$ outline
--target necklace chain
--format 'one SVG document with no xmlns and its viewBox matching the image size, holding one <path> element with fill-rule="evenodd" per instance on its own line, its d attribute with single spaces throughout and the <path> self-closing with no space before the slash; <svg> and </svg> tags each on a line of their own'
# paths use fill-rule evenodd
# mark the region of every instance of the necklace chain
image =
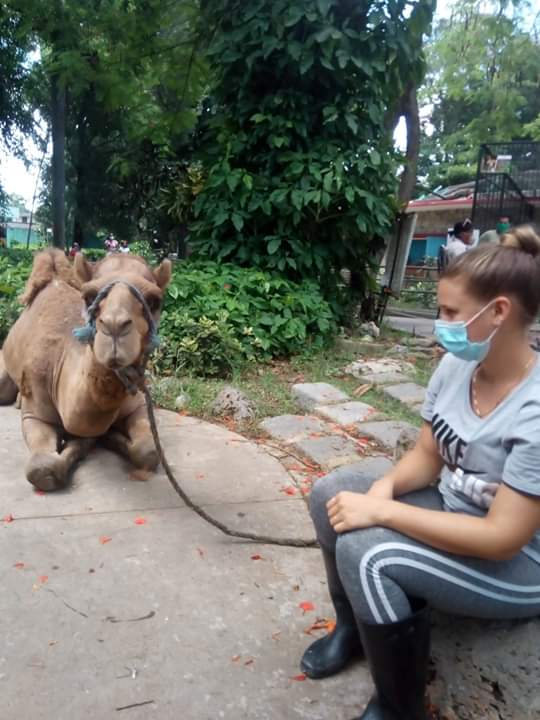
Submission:
<svg viewBox="0 0 540 720">
<path fill-rule="evenodd" d="M 490 409 L 487 412 L 481 413 L 478 402 L 476 386 L 478 372 L 482 364 L 478 365 L 474 371 L 471 384 L 473 408 L 477 416 L 481 418 L 493 411 L 505 398 L 511 391 L 515 387 L 522 381 L 536 356 L 534 353 L 525 365 L 518 379 L 509 384 L 509 386 Z"/>
</svg>

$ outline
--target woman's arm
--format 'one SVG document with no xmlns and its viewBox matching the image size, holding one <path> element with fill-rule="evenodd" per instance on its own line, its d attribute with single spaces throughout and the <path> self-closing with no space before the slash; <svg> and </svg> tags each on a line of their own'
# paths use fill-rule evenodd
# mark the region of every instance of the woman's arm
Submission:
<svg viewBox="0 0 540 720">
<path fill-rule="evenodd" d="M 510 559 L 526 545 L 540 526 L 540 499 L 522 494 L 503 484 L 499 488 L 488 513 L 483 518 L 460 513 L 428 510 L 397 501 L 349 492 L 340 492 L 328 502 L 329 519 L 335 531 L 340 533 L 355 529 L 377 526 L 387 527 L 440 550 L 457 554 L 498 561 Z"/>
<path fill-rule="evenodd" d="M 437 479 L 444 464 L 432 434 L 431 425 L 426 422 L 422 426 L 418 440 L 414 448 L 410 451 L 384 476 L 374 483 L 368 494 L 375 496 L 390 498 L 399 496 L 407 492 L 423 488 L 431 484 Z"/>
</svg>

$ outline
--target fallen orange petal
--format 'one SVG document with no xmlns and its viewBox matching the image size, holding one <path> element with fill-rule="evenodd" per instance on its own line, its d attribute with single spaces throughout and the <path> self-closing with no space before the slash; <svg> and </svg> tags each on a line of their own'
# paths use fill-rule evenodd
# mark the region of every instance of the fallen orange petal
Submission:
<svg viewBox="0 0 540 720">
<path fill-rule="evenodd" d="M 48 576 L 46 575 L 41 575 L 43 576 L 39 576 L 39 578 L 38 578 L 40 583 L 43 584 L 48 582 Z"/>
<path fill-rule="evenodd" d="M 13 567 L 17 569 L 23 569 L 25 566 L 26 565 L 22 562 L 16 562 Z"/>
<path fill-rule="evenodd" d="M 236 655 L 231 658 L 232 663 L 233 662 L 237 662 L 240 658 L 240 655 Z"/>
<path fill-rule="evenodd" d="M 13 522 L 14 518 L 12 515 L 13 514 L 9 514 L 3 517 L 3 520 L 5 523 L 9 523 Z"/>
<path fill-rule="evenodd" d="M 261 555 L 257 554 L 253 555 L 252 555 L 250 559 L 253 560 L 261 560 L 263 559 Z"/>
<path fill-rule="evenodd" d="M 306 680 L 306 676 L 304 673 L 300 673 L 302 674 L 299 674 L 290 678 L 291 680 L 296 681 L 300 681 L 298 682 L 304 681 Z"/>
<path fill-rule="evenodd" d="M 111 541 L 112 539 L 111 537 L 107 536 L 100 536 L 99 541 L 102 545 L 103 545 Z"/>
<path fill-rule="evenodd" d="M 314 604 L 308 601 L 304 601 L 304 602 L 299 603 L 299 607 L 305 612 L 312 611 L 314 610 Z"/>
<path fill-rule="evenodd" d="M 291 486 L 290 487 L 286 487 L 281 489 L 281 492 L 291 496 L 296 494 L 296 488 L 295 488 Z"/>
<path fill-rule="evenodd" d="M 147 520 L 143 517 L 137 517 L 134 521 L 135 524 L 139 525 L 143 525 L 147 523 Z"/>
</svg>

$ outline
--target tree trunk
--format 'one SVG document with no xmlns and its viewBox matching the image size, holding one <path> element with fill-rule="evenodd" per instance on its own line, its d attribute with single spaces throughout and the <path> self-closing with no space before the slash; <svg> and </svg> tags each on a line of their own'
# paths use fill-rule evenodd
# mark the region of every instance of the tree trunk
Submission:
<svg viewBox="0 0 540 720">
<path fill-rule="evenodd" d="M 401 115 L 405 118 L 407 134 L 407 144 L 404 169 L 400 179 L 400 183 L 398 193 L 399 202 L 401 206 L 406 206 L 410 199 L 413 193 L 417 178 L 417 169 L 420 144 L 420 127 L 419 112 L 417 96 L 417 86 L 411 85 L 407 90 L 403 97 L 401 107 Z"/>
<path fill-rule="evenodd" d="M 66 88 L 60 83 L 57 75 L 53 75 L 51 79 L 51 119 L 53 148 L 52 159 L 52 183 L 53 227 L 53 246 L 65 249 L 65 136 L 66 114 Z"/>
</svg>

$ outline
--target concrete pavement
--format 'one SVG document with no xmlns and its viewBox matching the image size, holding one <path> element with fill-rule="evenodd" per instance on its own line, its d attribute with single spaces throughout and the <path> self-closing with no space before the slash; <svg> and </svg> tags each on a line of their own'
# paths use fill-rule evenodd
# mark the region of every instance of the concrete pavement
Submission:
<svg viewBox="0 0 540 720">
<path fill-rule="evenodd" d="M 185 507 L 161 472 L 143 482 L 134 478 L 131 470 L 119 457 L 97 449 L 77 470 L 71 489 L 47 495 L 35 493 L 23 476 L 27 454 L 19 427 L 19 412 L 12 408 L 0 408 L 0 519 L 0 620 L 0 717 L 4 720 L 72 720 L 91 716 L 97 720 L 128 718 L 132 720 L 275 719 L 346 720 L 356 716 L 372 690 L 366 665 L 360 662 L 335 678 L 317 682 L 297 679 L 299 658 L 309 642 L 323 633 L 304 634 L 318 618 L 332 618 L 319 550 L 260 546 L 227 538 Z M 313 533 L 305 502 L 299 493 L 292 498 L 284 490 L 293 483 L 289 472 L 265 448 L 218 426 L 167 412 L 158 413 L 165 450 L 187 492 L 217 518 L 245 530 L 283 536 L 312 537 Z M 299 604 L 311 602 L 315 609 L 304 611 Z"/>
</svg>

